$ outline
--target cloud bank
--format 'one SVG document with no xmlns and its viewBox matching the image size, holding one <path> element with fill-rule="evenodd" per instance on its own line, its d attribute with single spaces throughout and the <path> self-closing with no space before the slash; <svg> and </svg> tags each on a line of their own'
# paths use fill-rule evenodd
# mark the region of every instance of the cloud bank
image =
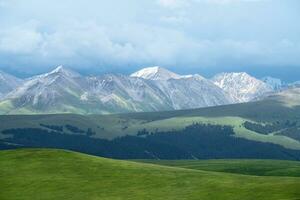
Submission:
<svg viewBox="0 0 300 200">
<path fill-rule="evenodd" d="M 91 69 L 99 71 L 124 70 L 131 71 L 139 67 L 151 65 L 161 65 L 176 69 L 183 68 L 187 70 L 221 70 L 226 66 L 240 70 L 254 66 L 258 69 L 270 67 L 274 69 L 285 66 L 300 66 L 300 62 L 298 58 L 300 54 L 300 26 L 298 22 L 300 3 L 294 0 L 281 1 L 277 0 L 169 0 L 147 1 L 130 0 L 123 3 L 117 0 L 107 1 L 101 1 L 91 0 L 88 4 L 82 0 L 74 2 L 67 0 L 63 2 L 56 0 L 29 0 L 25 2 L 13 0 L 8 1 L 2 0 L 0 4 L 0 69 L 8 68 L 12 70 L 39 72 L 60 64 L 79 69 Z"/>
</svg>

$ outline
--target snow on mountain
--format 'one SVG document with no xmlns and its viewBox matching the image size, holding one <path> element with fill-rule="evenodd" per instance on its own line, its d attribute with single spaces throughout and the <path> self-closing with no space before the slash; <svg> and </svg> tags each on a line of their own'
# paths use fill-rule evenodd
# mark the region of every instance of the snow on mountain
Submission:
<svg viewBox="0 0 300 200">
<path fill-rule="evenodd" d="M 201 80 L 206 79 L 204 77 L 198 74 L 191 74 L 189 75 L 181 75 L 180 77 L 181 79 L 186 78 L 193 78 L 199 80 Z"/>
<path fill-rule="evenodd" d="M 150 67 L 142 69 L 130 75 L 132 77 L 136 77 L 145 79 L 156 80 L 162 80 L 177 79 L 181 78 L 181 76 L 166 69 L 158 66 L 154 66 L 156 67 Z"/>
<path fill-rule="evenodd" d="M 109 107 L 116 112 L 133 111 L 148 111 L 169 110 L 173 108 L 168 104 L 168 102 L 165 98 L 164 94 L 156 87 L 152 81 L 134 77 L 130 77 L 122 75 L 105 75 L 97 77 L 89 77 L 88 82 L 89 88 L 87 92 L 88 100 L 95 99 L 101 102 L 105 107 Z"/>
<path fill-rule="evenodd" d="M 131 77 L 136 77 L 151 80 L 156 87 L 160 89 L 162 93 L 166 96 L 165 101 L 172 106 L 173 109 L 180 109 L 195 108 L 211 106 L 228 104 L 234 102 L 231 98 L 227 96 L 223 90 L 216 86 L 210 81 L 198 74 L 188 75 L 179 75 L 165 69 L 161 67 L 151 67 L 149 68 L 145 68 L 136 72 L 131 75 Z"/>
<path fill-rule="evenodd" d="M 46 73 L 35 77 L 40 77 L 40 78 L 44 77 L 57 76 L 62 76 L 74 78 L 82 76 L 80 74 L 74 71 L 64 67 L 61 65 L 55 68 L 55 69 L 48 73 Z"/>
<path fill-rule="evenodd" d="M 165 97 L 158 88 L 154 86 L 152 82 L 148 80 L 120 75 L 105 75 L 97 77 L 84 77 L 73 71 L 60 66 L 50 72 L 39 75 L 26 80 L 22 85 L 8 95 L 7 100 L 10 100 L 14 106 L 13 113 L 23 112 L 25 108 L 31 112 L 52 113 L 74 112 L 77 113 L 111 113 L 122 112 L 145 111 L 172 110 L 172 107 L 165 101 Z"/>
<path fill-rule="evenodd" d="M 80 79 L 80 75 L 77 73 L 59 66 L 51 72 L 36 76 L 25 80 L 23 84 L 8 94 L 7 97 L 9 99 L 13 102 L 15 106 L 19 108 L 26 107 L 31 107 L 37 109 L 41 111 L 58 107 L 62 104 L 66 103 L 67 105 L 72 99 L 76 100 L 79 95 L 83 92 L 84 85 Z"/>
<path fill-rule="evenodd" d="M 113 107 L 123 111 L 125 110 L 130 111 L 152 111 L 167 110 L 180 109 L 195 108 L 218 105 L 228 104 L 232 102 L 221 89 L 209 81 L 199 76 L 195 76 L 187 78 L 163 80 L 148 80 L 141 78 L 133 77 L 129 77 L 121 75 L 105 75 L 98 77 L 90 77 L 89 80 L 90 89 L 84 97 L 89 100 L 93 99 L 97 99 L 107 106 Z"/>
<path fill-rule="evenodd" d="M 174 109 L 180 109 L 195 108 L 212 106 L 228 104 L 233 103 L 233 100 L 220 88 L 215 85 L 210 81 L 200 76 L 196 75 L 194 76 L 185 77 L 178 79 L 170 79 L 166 81 L 159 81 L 155 83 L 160 90 L 166 95 L 171 104 Z"/>
<path fill-rule="evenodd" d="M 200 80 L 201 79 L 205 79 L 205 78 L 198 74 L 180 75 L 170 71 L 164 68 L 157 66 L 154 67 L 150 67 L 144 68 L 130 75 L 130 77 L 134 77 L 152 80 L 160 80 L 164 81 L 172 79 L 193 78 L 191 77 L 196 78 Z"/>
<path fill-rule="evenodd" d="M 251 101 L 252 100 L 256 99 L 260 96 L 273 91 L 272 87 L 264 82 L 253 77 L 244 72 L 240 72 L 242 73 L 222 73 L 217 75 L 212 78 L 212 80 L 215 84 L 221 88 L 238 103 Z"/>
<path fill-rule="evenodd" d="M 244 73 L 233 73 L 219 74 L 211 80 L 205 78 L 198 74 L 190 75 L 179 75 L 160 67 L 156 67 L 146 68 L 134 73 L 130 76 L 113 74 L 107 75 L 86 77 L 66 68 L 59 66 L 51 72 L 32 77 L 27 79 L 8 94 L 0 103 L 3 101 L 9 102 L 10 107 L 5 107 L 2 113 L 61 113 L 66 112 L 87 114 L 85 113 L 110 113 L 142 111 L 154 111 L 197 108 L 250 101 L 268 92 L 272 91 L 271 86 Z"/>
<path fill-rule="evenodd" d="M 268 77 L 263 77 L 261 80 L 265 83 L 271 86 L 273 90 L 277 91 L 281 89 L 284 85 L 284 84 L 280 79 L 267 76 Z"/>
<path fill-rule="evenodd" d="M 22 82 L 22 80 L 15 77 L 4 72 L 0 71 L 0 99 L 4 98 L 7 94 L 19 86 Z"/>
</svg>

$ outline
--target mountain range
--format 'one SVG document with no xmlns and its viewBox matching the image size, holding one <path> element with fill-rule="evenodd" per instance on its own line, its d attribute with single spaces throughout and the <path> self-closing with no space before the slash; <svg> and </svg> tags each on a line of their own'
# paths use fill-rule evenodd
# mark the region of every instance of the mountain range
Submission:
<svg viewBox="0 0 300 200">
<path fill-rule="evenodd" d="M 60 65 L 51 72 L 35 76 L 22 80 L 6 73 L 0 71 L 0 114 L 65 113 L 90 114 L 100 114 L 130 112 L 141 112 L 188 109 L 214 106 L 247 102 L 259 99 L 281 91 L 284 87 L 280 80 L 275 79 L 268 77 L 262 80 L 257 79 L 244 72 L 238 73 L 224 73 L 218 74 L 210 79 L 205 78 L 198 74 L 186 75 L 180 75 L 158 66 L 145 68 L 138 71 L 128 76 L 119 74 L 108 74 L 100 76 L 84 76 Z"/>
<path fill-rule="evenodd" d="M 100 156 L 122 159 L 193 159 L 238 158 L 281 159 L 300 160 L 300 88 L 296 84 L 292 87 L 275 89 L 270 85 L 245 73 L 224 73 L 217 75 L 211 79 L 207 79 L 199 75 L 179 75 L 162 68 L 156 67 L 143 69 L 129 76 L 114 74 L 90 77 L 83 76 L 61 66 L 51 72 L 18 81 L 18 86 L 4 96 L 0 104 L 1 112 L 8 115 L 0 115 L 0 149 L 39 147 L 67 149 Z M 116 113 L 120 114 L 99 115 L 98 113 Z M 134 111 L 160 111 L 158 112 L 132 112 Z M 27 115 L 12 115 L 23 113 Z"/>
</svg>

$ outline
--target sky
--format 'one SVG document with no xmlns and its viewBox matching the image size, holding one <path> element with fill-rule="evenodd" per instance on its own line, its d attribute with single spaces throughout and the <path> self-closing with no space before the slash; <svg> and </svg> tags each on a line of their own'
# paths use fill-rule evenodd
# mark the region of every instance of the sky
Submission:
<svg viewBox="0 0 300 200">
<path fill-rule="evenodd" d="M 245 71 L 255 76 L 260 77 L 269 75 L 288 81 L 300 80 L 300 0 L 108 0 L 25 0 L 0 0 L 0 70 L 24 77 L 45 72 L 60 64 L 86 74 L 117 73 L 130 73 L 144 67 L 158 65 L 182 74 L 199 73 L 208 77 L 220 72 Z"/>
</svg>

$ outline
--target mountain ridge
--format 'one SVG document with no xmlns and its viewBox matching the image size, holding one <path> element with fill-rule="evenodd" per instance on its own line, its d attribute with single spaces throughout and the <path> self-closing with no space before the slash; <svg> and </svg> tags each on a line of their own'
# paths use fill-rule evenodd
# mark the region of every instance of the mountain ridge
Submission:
<svg viewBox="0 0 300 200">
<path fill-rule="evenodd" d="M 59 66 L 50 72 L 28 78 L 24 80 L 18 85 L 6 92 L 0 102 L 0 114 L 63 113 L 94 114 L 98 114 L 130 112 L 142 112 L 171 110 L 188 109 L 222 105 L 245 102 L 259 99 L 275 91 L 267 84 L 245 73 L 225 73 L 219 74 L 211 79 L 207 79 L 198 74 L 186 75 L 180 75 L 158 66 L 145 68 L 138 71 L 128 76 L 120 74 L 109 74 L 98 76 L 84 76 L 72 70 L 62 66 Z"/>
</svg>

